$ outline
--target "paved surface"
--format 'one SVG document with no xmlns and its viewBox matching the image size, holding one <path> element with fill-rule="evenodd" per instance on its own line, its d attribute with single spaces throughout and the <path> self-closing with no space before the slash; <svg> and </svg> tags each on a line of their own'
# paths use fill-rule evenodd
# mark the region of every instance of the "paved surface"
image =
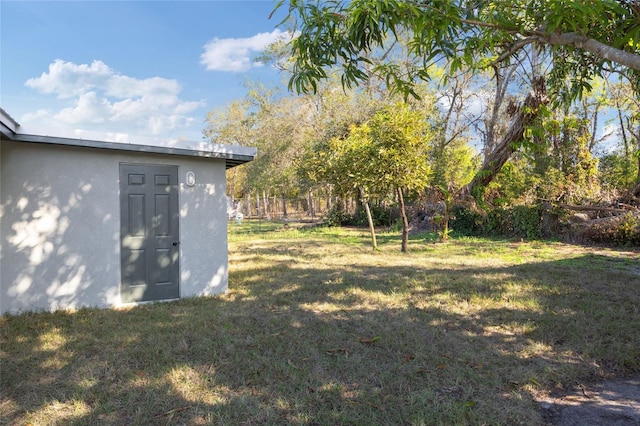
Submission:
<svg viewBox="0 0 640 426">
<path fill-rule="evenodd" d="M 623 380 L 608 381 L 592 386 L 579 388 L 562 396 L 549 398 L 541 402 L 544 417 L 549 425 L 560 426 L 598 426 L 603 425 L 626 426 L 640 426 L 640 378 Z"/>
</svg>

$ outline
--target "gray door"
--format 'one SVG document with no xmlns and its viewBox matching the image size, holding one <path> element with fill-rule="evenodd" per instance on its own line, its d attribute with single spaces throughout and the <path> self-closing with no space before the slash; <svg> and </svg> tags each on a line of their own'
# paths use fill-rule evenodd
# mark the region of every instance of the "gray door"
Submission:
<svg viewBox="0 0 640 426">
<path fill-rule="evenodd" d="M 127 164 L 120 164 L 121 241 L 121 293 L 122 303 L 172 299 L 179 297 L 179 222 L 178 199 L 178 166 Z"/>
</svg>

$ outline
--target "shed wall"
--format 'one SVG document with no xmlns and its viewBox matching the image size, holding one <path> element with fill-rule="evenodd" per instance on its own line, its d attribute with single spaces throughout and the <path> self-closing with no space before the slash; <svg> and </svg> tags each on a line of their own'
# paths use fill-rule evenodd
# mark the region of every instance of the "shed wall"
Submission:
<svg viewBox="0 0 640 426">
<path fill-rule="evenodd" d="M 0 193 L 2 249 L 0 263 L 0 311 L 12 313 L 29 310 L 73 309 L 87 306 L 108 307 L 120 305 L 120 252 L 119 163 L 129 163 L 178 165 L 180 186 L 180 285 L 182 297 L 221 293 L 227 290 L 227 261 L 225 175 L 224 161 L 189 157 L 138 153 L 4 141 L 0 158 Z M 193 187 L 185 186 L 185 173 L 193 170 L 197 180 Z"/>
<path fill-rule="evenodd" d="M 2 196 L 3 192 L 2 179 L 2 158 L 3 142 L 0 138 L 0 313 L 3 312 L 2 305 L 2 290 L 1 286 L 2 280 L 2 265 L 4 241 L 4 230 L 2 227 L 2 220 L 4 208 L 4 202 Z"/>
</svg>

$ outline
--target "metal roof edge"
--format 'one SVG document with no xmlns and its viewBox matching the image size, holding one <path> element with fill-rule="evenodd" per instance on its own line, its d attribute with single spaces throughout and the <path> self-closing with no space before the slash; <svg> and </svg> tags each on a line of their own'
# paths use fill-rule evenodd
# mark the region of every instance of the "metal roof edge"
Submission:
<svg viewBox="0 0 640 426">
<path fill-rule="evenodd" d="M 255 148 L 233 145 L 219 145 L 210 144 L 211 150 L 163 146 L 116 142 L 69 138 L 52 136 L 44 136 L 18 133 L 9 139 L 19 142 L 36 143 L 77 147 L 147 153 L 184 156 L 226 160 L 226 169 L 233 167 L 255 160 L 257 153 L 257 149 Z"/>
<path fill-rule="evenodd" d="M 4 139 L 20 142 L 35 143 L 112 150 L 172 155 L 217 159 L 225 160 L 227 169 L 252 161 L 257 157 L 257 148 L 234 145 L 226 145 L 201 142 L 181 141 L 174 142 L 174 146 L 160 144 L 158 143 L 152 144 L 136 143 L 135 140 L 125 142 L 43 135 L 22 133 L 19 124 L 0 107 L 0 136 Z M 177 146 L 179 144 L 184 146 Z"/>
<path fill-rule="evenodd" d="M 4 137 L 10 137 L 11 134 L 15 135 L 18 131 L 20 124 L 8 114 L 5 110 L 0 107 L 0 131 Z"/>
</svg>

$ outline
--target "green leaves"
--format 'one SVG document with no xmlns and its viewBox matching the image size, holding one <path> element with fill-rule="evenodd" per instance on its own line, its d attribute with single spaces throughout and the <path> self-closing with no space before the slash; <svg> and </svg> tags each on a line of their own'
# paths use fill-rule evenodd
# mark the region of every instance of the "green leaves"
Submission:
<svg viewBox="0 0 640 426">
<path fill-rule="evenodd" d="M 622 59 L 624 53 L 640 56 L 640 10 L 635 2 L 608 0 L 585 2 L 558 0 L 531 0 L 469 2 L 460 0 L 418 2 L 399 0 L 339 0 L 321 3 L 322 7 L 310 2 L 291 1 L 290 16 L 298 20 L 300 35 L 293 43 L 293 53 L 296 63 L 290 87 L 300 92 L 316 91 L 318 81 L 328 76 L 321 70 L 339 67 L 345 87 L 353 87 L 369 80 L 374 75 L 407 97 L 417 95 L 413 87 L 417 79 L 429 79 L 428 67 L 434 63 L 446 61 L 453 72 L 462 69 L 481 70 L 490 65 L 499 67 L 525 60 L 530 51 L 529 46 L 535 42 L 535 48 L 551 54 L 551 70 L 549 86 L 562 102 L 574 99 L 589 89 L 588 80 L 602 74 L 606 64 L 631 63 Z M 400 42 L 406 50 L 406 60 L 394 63 L 398 66 L 377 65 L 371 70 L 371 62 L 366 59 L 374 52 L 387 49 L 395 42 Z M 590 48 L 586 50 L 580 40 L 555 47 L 549 38 L 574 34 L 603 44 L 608 50 Z M 636 89 L 640 91 L 640 69 L 627 64 Z M 413 69 L 413 63 L 419 63 L 418 69 Z M 394 64 L 388 58 L 385 64 Z"/>
<path fill-rule="evenodd" d="M 424 112 L 411 110 L 407 104 L 400 102 L 383 107 L 364 123 L 350 126 L 346 135 L 333 137 L 317 144 L 309 165 L 316 170 L 316 176 L 322 181 L 336 186 L 340 193 L 353 193 L 358 188 L 366 189 L 365 197 L 384 197 L 397 186 L 411 190 L 423 188 L 428 184 L 429 175 L 428 154 L 431 134 Z"/>
</svg>

